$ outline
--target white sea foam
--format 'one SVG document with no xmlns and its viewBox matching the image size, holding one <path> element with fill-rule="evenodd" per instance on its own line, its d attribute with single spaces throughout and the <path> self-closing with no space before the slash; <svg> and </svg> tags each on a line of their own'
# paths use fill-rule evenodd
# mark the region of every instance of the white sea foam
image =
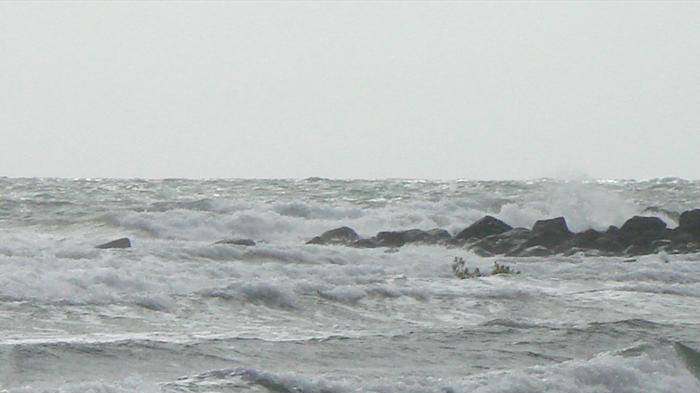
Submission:
<svg viewBox="0 0 700 393">
<path fill-rule="evenodd" d="M 159 393 L 161 390 L 157 383 L 143 381 L 143 379 L 138 377 L 130 377 L 120 381 L 98 381 L 67 383 L 58 385 L 43 387 L 32 387 L 32 386 L 13 388 L 2 390 L 0 392 L 15 393 L 137 393 Z M 0 384 L 1 389 L 3 384 Z"/>
<path fill-rule="evenodd" d="M 535 193 L 514 200 L 498 195 L 470 195 L 469 199 L 449 198 L 447 193 L 442 199 L 430 200 L 401 199 L 386 204 L 361 208 L 344 202 L 326 203 L 322 201 L 254 202 L 228 209 L 206 207 L 216 202 L 210 200 L 203 206 L 199 203 L 189 205 L 182 203 L 155 211 L 130 211 L 103 215 L 101 219 L 113 226 L 142 235 L 166 239 L 213 241 L 232 236 L 258 240 L 299 242 L 329 229 L 344 225 L 352 227 L 365 236 L 370 236 L 381 230 L 398 230 L 412 228 L 429 229 L 441 226 L 455 233 L 487 214 L 495 215 L 513 226 L 529 227 L 538 219 L 564 216 L 572 230 L 579 231 L 591 228 L 604 229 L 611 225 L 620 225 L 631 216 L 641 213 L 645 207 L 597 184 L 591 183 L 566 182 L 546 184 Z M 665 214 L 649 213 L 666 219 L 671 226 L 676 225 Z"/>
<path fill-rule="evenodd" d="M 583 256 L 536 258 L 481 258 L 463 249 L 417 245 L 404 246 L 397 251 L 303 244 L 310 238 L 334 227 L 351 226 L 366 238 L 384 230 L 447 228 L 454 234 L 488 213 L 516 226 L 530 226 L 537 219 L 563 215 L 573 230 L 617 225 L 650 206 L 659 207 L 646 213 L 672 216 L 700 201 L 700 183 L 671 181 L 639 182 L 566 182 L 547 180 L 530 182 L 288 181 L 121 181 L 79 182 L 0 179 L 11 202 L 0 204 L 0 286 L 0 386 L 18 391 L 102 392 L 149 391 L 158 379 L 161 391 L 266 391 L 269 386 L 279 390 L 411 392 L 698 392 L 698 386 L 668 353 L 631 356 L 627 353 L 590 353 L 642 341 L 682 340 L 696 347 L 700 322 L 700 255 L 644 256 L 625 264 L 624 259 Z M 458 280 L 449 266 L 455 256 L 463 256 L 471 272 L 477 266 L 486 277 Z M 124 236 L 132 238 L 132 249 L 100 250 L 93 246 Z M 125 380 L 111 372 L 126 364 L 144 373 L 144 379 Z M 494 261 L 515 267 L 521 275 L 489 276 Z M 251 247 L 212 243 L 227 238 L 251 238 L 259 244 Z M 145 338 L 159 341 L 123 347 L 103 340 L 107 336 L 129 341 Z M 197 370 L 219 370 L 176 380 Z M 356 370 L 353 359 L 365 359 Z M 244 369 L 220 370 L 241 365 Z"/>
<path fill-rule="evenodd" d="M 508 204 L 502 207 L 498 213 L 498 217 L 513 226 L 531 227 L 536 220 L 561 216 L 565 218 L 570 229 L 574 231 L 581 231 L 591 228 L 599 230 L 607 229 L 610 225 L 620 226 L 624 221 L 640 212 L 640 207 L 633 202 L 625 199 L 620 195 L 604 189 L 594 184 L 577 182 L 555 183 L 545 187 L 538 199 Z"/>
<path fill-rule="evenodd" d="M 650 393 L 657 392 L 662 393 L 698 391 L 700 383 L 675 360 L 653 358 L 647 355 L 630 358 L 604 354 L 589 360 L 567 362 L 553 367 L 537 367 L 520 371 L 495 373 L 479 377 L 462 385 L 460 391 L 485 393 L 518 392 L 542 393 L 546 392 L 571 393 L 641 392 Z"/>
<path fill-rule="evenodd" d="M 633 357 L 625 357 L 608 353 L 603 353 L 591 359 L 570 361 L 550 366 L 539 366 L 516 370 L 498 371 L 466 376 L 454 375 L 438 378 L 406 376 L 392 380 L 392 375 L 365 380 L 356 377 L 342 376 L 332 379 L 289 372 L 272 372 L 249 368 L 210 371 L 166 385 L 166 389 L 175 390 L 179 387 L 207 386 L 214 388 L 234 385 L 243 390 L 254 390 L 255 385 L 273 391 L 316 393 L 327 392 L 342 393 L 359 391 L 389 393 L 400 392 L 433 393 L 474 393 L 617 393 L 621 392 L 668 393 L 685 393 L 700 390 L 700 382 L 689 373 L 677 359 L 652 357 L 646 354 Z"/>
</svg>

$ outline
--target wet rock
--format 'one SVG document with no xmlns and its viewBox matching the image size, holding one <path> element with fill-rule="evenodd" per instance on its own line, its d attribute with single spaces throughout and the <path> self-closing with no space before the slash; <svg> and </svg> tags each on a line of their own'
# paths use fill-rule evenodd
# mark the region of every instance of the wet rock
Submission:
<svg viewBox="0 0 700 393">
<path fill-rule="evenodd" d="M 567 245 L 567 246 L 571 248 L 575 247 L 587 249 L 590 248 L 597 248 L 597 243 L 599 239 L 603 238 L 606 234 L 593 229 L 589 229 L 582 232 L 575 234 L 570 240 Z"/>
<path fill-rule="evenodd" d="M 250 239 L 226 239 L 215 242 L 214 244 L 221 245 L 231 245 L 250 246 L 256 246 L 256 242 Z"/>
<path fill-rule="evenodd" d="M 619 239 L 619 229 L 615 226 L 610 226 L 605 232 L 601 232 L 591 229 L 586 230 L 582 232 L 574 234 L 573 236 L 562 248 L 566 250 L 568 248 L 578 248 L 586 250 L 596 250 L 601 252 L 601 255 L 614 255 L 621 254 L 628 245 Z"/>
<path fill-rule="evenodd" d="M 685 211 L 680 215 L 679 224 L 677 229 L 681 232 L 687 233 L 692 235 L 695 237 L 700 239 L 700 209 L 693 209 L 695 210 Z"/>
<path fill-rule="evenodd" d="M 524 245 L 532 238 L 531 231 L 525 228 L 514 228 L 509 231 L 494 235 L 488 236 L 473 243 L 470 247 L 471 250 L 478 249 L 484 250 L 489 253 L 499 255 L 517 255 L 519 251 L 525 249 Z"/>
<path fill-rule="evenodd" d="M 352 244 L 354 245 L 353 246 L 360 248 L 374 248 L 379 246 L 376 243 L 373 239 L 361 239 Z"/>
<path fill-rule="evenodd" d="M 677 254 L 696 253 L 700 252 L 700 243 L 696 242 L 689 242 L 687 243 L 677 244 L 673 244 L 673 248 L 671 252 L 672 253 Z"/>
<path fill-rule="evenodd" d="M 540 220 L 536 221 L 532 229 L 533 232 L 546 233 L 553 233 L 571 236 L 572 234 L 568 227 L 564 217 L 557 217 L 552 219 Z"/>
<path fill-rule="evenodd" d="M 452 235 L 447 230 L 439 228 L 433 228 L 435 229 L 428 230 L 427 233 L 430 240 L 436 242 L 443 241 L 447 241 L 451 239 Z"/>
<path fill-rule="evenodd" d="M 409 243 L 420 243 L 435 244 L 450 239 L 451 235 L 446 230 L 440 229 L 433 229 L 429 231 L 425 231 L 418 229 L 411 229 L 404 231 L 388 231 L 380 232 L 370 240 L 376 247 L 399 247 Z"/>
<path fill-rule="evenodd" d="M 657 217 L 634 216 L 625 222 L 619 230 L 619 233 L 625 235 L 636 235 L 650 233 L 661 233 L 666 229 L 667 225 L 664 221 Z"/>
<path fill-rule="evenodd" d="M 496 218 L 491 216 L 485 216 L 463 230 L 455 236 L 455 239 L 460 240 L 482 239 L 488 236 L 500 234 L 513 229 L 511 226 Z"/>
<path fill-rule="evenodd" d="M 654 240 L 650 245 L 649 249 L 656 253 L 663 252 L 669 252 L 673 253 L 674 249 L 673 245 L 673 241 L 669 239 L 657 239 L 659 240 Z"/>
<path fill-rule="evenodd" d="M 541 256 L 567 252 L 564 246 L 574 235 L 569 230 L 566 222 L 563 217 L 557 217 L 552 219 L 540 220 L 535 223 L 532 230 L 528 230 L 521 228 L 517 228 L 498 235 L 494 235 L 483 239 L 476 243 L 479 246 L 497 254 L 504 254 L 508 256 Z"/>
<path fill-rule="evenodd" d="M 598 231 L 591 229 L 578 233 L 572 233 L 563 217 L 559 217 L 537 221 L 531 229 L 515 228 L 491 216 L 486 216 L 463 230 L 453 239 L 445 229 L 434 229 L 427 231 L 416 229 L 401 231 L 384 231 L 369 239 L 361 239 L 351 228 L 345 227 L 334 229 L 312 239 L 308 244 L 340 244 L 361 248 L 386 247 L 392 249 L 412 243 L 439 244 L 465 246 L 478 255 L 485 256 L 505 255 L 510 256 L 545 256 L 557 254 L 570 255 L 581 253 L 588 255 L 613 256 L 634 256 L 658 252 L 671 253 L 683 253 L 700 252 L 700 209 L 681 213 L 678 228 L 668 230 L 666 222 L 657 217 L 636 216 L 629 219 L 619 228 L 611 226 L 605 231 Z"/>
<path fill-rule="evenodd" d="M 625 245 L 613 238 L 609 237 L 601 237 L 595 240 L 594 246 L 590 248 L 602 251 L 606 255 L 612 255 L 617 254 L 622 252 L 625 247 Z"/>
<path fill-rule="evenodd" d="M 629 250 L 635 254 L 628 253 L 628 255 L 640 255 L 653 252 L 651 244 L 656 240 L 667 238 L 673 234 L 666 230 L 666 223 L 657 217 L 649 217 L 635 216 L 625 222 L 619 230 L 614 236 L 614 239 L 626 246 L 636 246 Z"/>
<path fill-rule="evenodd" d="M 129 238 L 121 238 L 103 244 L 97 245 L 96 248 L 101 249 L 119 249 L 130 248 L 131 246 L 131 242 Z"/>
<path fill-rule="evenodd" d="M 634 244 L 629 246 L 623 251 L 624 256 L 625 255 L 630 256 L 637 256 L 646 255 L 652 253 L 653 251 L 650 245 Z"/>
<path fill-rule="evenodd" d="M 417 242 L 423 240 L 427 236 L 425 232 L 417 229 L 410 229 L 412 230 L 400 231 L 393 231 L 379 232 L 374 239 L 379 246 L 390 247 L 399 247 L 407 243 Z"/>
<path fill-rule="evenodd" d="M 562 255 L 566 256 L 570 256 L 580 254 L 582 254 L 586 256 L 598 256 L 601 254 L 595 250 L 578 247 L 572 247 L 565 249 L 562 253 Z"/>
<path fill-rule="evenodd" d="M 327 244 L 331 244 L 350 245 L 356 242 L 360 239 L 359 235 L 351 228 L 347 227 L 342 227 L 331 230 L 325 232 L 319 236 L 315 237 L 305 244 L 319 244 L 323 245 Z"/>
<path fill-rule="evenodd" d="M 674 243 L 680 243 L 678 244 L 692 242 L 695 238 L 695 236 L 691 233 L 682 231 L 678 228 L 674 229 L 676 230 L 672 230 L 672 235 L 670 236 Z"/>
<path fill-rule="evenodd" d="M 527 247 L 542 246 L 552 249 L 556 248 L 563 244 L 575 235 L 569 230 L 564 217 L 558 217 L 553 219 L 539 220 L 534 224 L 532 231 L 532 237 L 526 244 Z"/>
<path fill-rule="evenodd" d="M 558 253 L 565 253 L 572 246 L 567 244 L 575 235 L 569 230 L 565 220 L 562 216 L 552 219 L 540 220 L 535 223 L 532 230 L 528 230 L 523 228 L 516 228 L 499 234 L 488 236 L 472 244 L 471 248 L 474 249 L 484 250 L 489 253 L 496 254 L 504 254 L 508 256 L 541 256 L 552 255 Z"/>
</svg>

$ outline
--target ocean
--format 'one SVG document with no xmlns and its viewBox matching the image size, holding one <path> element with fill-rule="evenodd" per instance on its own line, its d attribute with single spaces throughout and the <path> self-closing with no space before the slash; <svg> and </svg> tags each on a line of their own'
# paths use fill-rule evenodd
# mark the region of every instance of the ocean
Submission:
<svg viewBox="0 0 700 393">
<path fill-rule="evenodd" d="M 700 349 L 700 255 L 645 255 L 634 258 L 582 255 L 543 257 L 482 257 L 460 247 L 410 244 L 396 249 L 304 244 L 310 239 L 330 229 L 347 226 L 368 237 L 385 230 L 445 228 L 453 235 L 488 213 L 514 226 L 531 227 L 537 219 L 564 216 L 571 230 L 604 229 L 636 215 L 657 216 L 674 228 L 682 211 L 700 207 L 700 182 L 673 178 L 645 180 L 540 180 L 524 181 L 336 180 L 313 178 L 298 180 L 151 180 L 0 178 L 0 392 L 270 392 L 303 393 L 395 392 L 564 393 L 700 392 L 700 382 L 673 343 Z M 513 267 L 521 273 L 459 280 L 451 268 L 454 257 L 463 257 L 468 268 L 489 272 L 495 262 Z M 98 249 L 94 246 L 122 237 L 131 238 L 129 249 Z M 252 239 L 256 246 L 213 244 L 224 239 Z"/>
</svg>

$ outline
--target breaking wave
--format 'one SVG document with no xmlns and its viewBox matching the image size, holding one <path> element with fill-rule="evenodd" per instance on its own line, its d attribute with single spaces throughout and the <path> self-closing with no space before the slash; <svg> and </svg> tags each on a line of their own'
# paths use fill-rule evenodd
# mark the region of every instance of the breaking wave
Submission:
<svg viewBox="0 0 700 393">
<path fill-rule="evenodd" d="M 494 371 L 466 376 L 448 375 L 438 379 L 404 376 L 392 380 L 392 375 L 364 380 L 355 377 L 345 376 L 332 379 L 290 372 L 273 372 L 250 368 L 242 368 L 214 370 L 188 377 L 164 385 L 164 389 L 176 391 L 180 389 L 195 390 L 198 386 L 219 387 L 235 387 L 243 391 L 253 391 L 258 386 L 274 392 L 334 393 L 365 392 L 392 393 L 396 392 L 445 393 L 497 393 L 520 392 L 543 393 L 578 393 L 585 392 L 608 393 L 631 392 L 660 393 L 684 393 L 700 390 L 700 383 L 683 365 L 670 349 L 665 349 L 663 358 L 643 353 L 636 356 L 624 356 L 612 352 L 602 353 L 588 360 L 572 360 L 546 366 L 538 366 L 522 369 Z"/>
</svg>

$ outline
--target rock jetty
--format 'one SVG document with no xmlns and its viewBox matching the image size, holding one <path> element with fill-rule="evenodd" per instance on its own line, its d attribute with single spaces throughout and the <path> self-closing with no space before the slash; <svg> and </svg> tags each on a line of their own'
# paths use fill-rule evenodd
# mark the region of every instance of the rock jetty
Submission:
<svg viewBox="0 0 700 393">
<path fill-rule="evenodd" d="M 635 216 L 629 219 L 619 228 L 612 226 L 603 232 L 591 229 L 576 233 L 569 229 L 564 217 L 555 217 L 537 221 L 532 228 L 514 228 L 493 216 L 486 216 L 475 222 L 453 236 L 448 231 L 438 228 L 427 231 L 416 229 L 401 231 L 383 231 L 370 238 L 362 238 L 350 227 L 342 227 L 328 231 L 310 240 L 307 244 L 325 244 L 342 245 L 361 248 L 386 247 L 396 248 L 408 244 L 434 244 L 456 247 L 466 248 L 480 255 L 489 256 L 499 255 L 524 257 L 533 256 L 568 255 L 579 253 L 593 254 L 605 256 L 635 256 L 663 252 L 671 254 L 700 252 L 700 208 L 681 213 L 678 227 L 670 229 L 661 218 L 650 216 Z"/>
</svg>

